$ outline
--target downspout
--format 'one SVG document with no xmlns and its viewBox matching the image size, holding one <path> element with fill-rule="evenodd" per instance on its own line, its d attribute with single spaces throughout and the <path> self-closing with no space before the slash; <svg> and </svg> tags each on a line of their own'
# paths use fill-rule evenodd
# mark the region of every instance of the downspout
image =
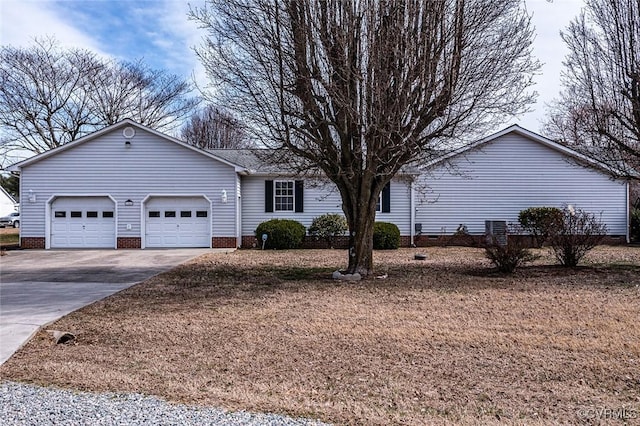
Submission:
<svg viewBox="0 0 640 426">
<path fill-rule="evenodd" d="M 414 177 L 412 176 L 409 181 L 410 185 L 410 246 L 415 247 L 414 239 L 415 227 L 415 200 Z"/>
<path fill-rule="evenodd" d="M 626 243 L 629 244 L 630 242 L 630 191 L 630 187 L 629 180 L 627 180 L 625 184 L 626 186 L 626 200 L 625 204 L 626 210 Z"/>
</svg>

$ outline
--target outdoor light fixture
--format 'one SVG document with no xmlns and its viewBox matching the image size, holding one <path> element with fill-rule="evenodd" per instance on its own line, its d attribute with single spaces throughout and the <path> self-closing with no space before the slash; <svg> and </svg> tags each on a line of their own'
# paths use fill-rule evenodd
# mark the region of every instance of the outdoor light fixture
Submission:
<svg viewBox="0 0 640 426">
<path fill-rule="evenodd" d="M 226 204 L 228 200 L 227 193 L 227 191 L 223 189 L 221 193 L 221 200 L 223 204 Z"/>
<path fill-rule="evenodd" d="M 36 202 L 36 196 L 33 191 L 34 190 L 29 190 L 28 193 L 28 198 L 29 202 L 34 203 Z"/>
<path fill-rule="evenodd" d="M 129 148 L 131 147 L 131 143 L 128 139 L 126 142 L 125 140 L 125 148 Z"/>
<path fill-rule="evenodd" d="M 133 206 L 134 203 L 133 202 L 131 199 L 127 199 L 124 204 L 126 205 L 124 206 Z"/>
</svg>

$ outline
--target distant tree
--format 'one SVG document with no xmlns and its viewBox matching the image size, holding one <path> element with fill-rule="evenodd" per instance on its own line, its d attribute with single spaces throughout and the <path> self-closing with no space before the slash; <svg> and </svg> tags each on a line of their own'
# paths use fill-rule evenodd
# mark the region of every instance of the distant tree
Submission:
<svg viewBox="0 0 640 426">
<path fill-rule="evenodd" d="M 84 133 L 93 123 L 90 108 L 88 82 L 96 77 L 103 65 L 94 53 L 77 49 L 61 50 L 53 40 L 37 40 L 35 45 L 26 49 L 7 46 L 3 46 L 0 51 L 0 124 L 3 129 L 3 149 L 21 149 L 35 153 L 40 153 L 72 141 Z"/>
<path fill-rule="evenodd" d="M 3 131 L 2 151 L 24 150 L 37 154 L 67 143 L 79 137 L 125 118 L 129 118 L 160 130 L 172 129 L 195 108 L 198 100 L 188 97 L 191 89 L 189 84 L 176 76 L 147 68 L 142 62 L 124 63 L 102 59 L 90 51 L 77 49 L 62 49 L 54 39 L 37 39 L 35 44 L 27 48 L 3 46 L 0 51 L 0 125 Z"/>
<path fill-rule="evenodd" d="M 603 162 L 613 169 L 613 175 L 639 179 L 640 167 L 640 0 L 585 0 L 586 7 L 561 35 L 571 51 L 564 63 L 563 83 L 564 89 L 559 100 L 552 104 L 545 127 L 545 133 L 552 138 L 559 140 Z"/>
<path fill-rule="evenodd" d="M 237 148 L 246 148 L 252 145 L 246 131 L 240 122 L 230 114 L 219 109 L 213 105 L 209 104 L 204 109 L 193 114 L 188 120 L 181 131 L 181 138 L 188 143 L 203 149 Z"/>
<path fill-rule="evenodd" d="M 192 88 L 188 82 L 175 75 L 169 74 L 162 70 L 155 70 L 150 68 L 140 60 L 136 62 L 107 62 L 99 74 L 90 81 L 91 90 L 89 94 L 97 121 L 103 125 L 109 125 L 120 121 L 125 118 L 130 118 L 144 125 L 161 130 L 173 129 L 182 123 L 184 119 L 190 115 L 198 104 L 198 99 L 187 96 Z"/>
<path fill-rule="evenodd" d="M 19 199 L 19 178 L 14 175 L 6 175 L 0 174 L 0 186 L 4 188 L 14 199 Z"/>
<path fill-rule="evenodd" d="M 210 36 L 197 52 L 216 87 L 218 103 L 234 110 L 274 153 L 289 160 L 289 170 L 319 169 L 337 186 L 349 228 L 349 259 L 347 272 L 367 276 L 372 270 L 373 231 L 378 200 L 382 189 L 405 164 L 432 157 L 451 146 L 452 142 L 473 137 L 503 122 L 506 117 L 525 111 L 534 98 L 528 90 L 539 64 L 531 58 L 532 26 L 520 0 L 411 0 L 403 1 L 347 0 L 266 1 L 258 0 L 209 0 L 204 8 L 193 8 L 190 15 Z"/>
</svg>

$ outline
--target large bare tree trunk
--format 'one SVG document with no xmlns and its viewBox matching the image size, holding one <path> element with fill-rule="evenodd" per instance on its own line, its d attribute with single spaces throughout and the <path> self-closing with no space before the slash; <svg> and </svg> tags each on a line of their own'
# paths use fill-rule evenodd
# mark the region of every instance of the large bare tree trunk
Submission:
<svg viewBox="0 0 640 426">
<path fill-rule="evenodd" d="M 376 211 L 376 206 L 382 186 L 378 185 L 374 176 L 370 175 L 364 175 L 369 178 L 368 182 L 347 181 L 343 180 L 337 185 L 342 189 L 343 209 L 349 228 L 349 258 L 346 272 L 352 274 L 357 272 L 364 277 L 369 275 L 373 267 L 373 235 Z"/>
<path fill-rule="evenodd" d="M 315 170 L 323 173 L 339 190 L 350 232 L 348 273 L 358 272 L 365 277 L 372 272 L 373 229 L 376 205 L 381 190 L 405 165 L 422 160 L 427 161 L 457 147 L 453 143 L 475 138 L 507 117 L 525 111 L 535 96 L 528 89 L 539 64 L 531 58 L 532 27 L 521 0 L 416 0 L 392 1 L 364 0 L 208 0 L 207 7 L 192 10 L 191 17 L 208 30 L 210 37 L 198 53 L 209 74 L 221 88 L 215 95 L 223 105 L 231 105 L 255 132 L 261 142 L 290 160 L 283 170 L 294 171 Z"/>
</svg>

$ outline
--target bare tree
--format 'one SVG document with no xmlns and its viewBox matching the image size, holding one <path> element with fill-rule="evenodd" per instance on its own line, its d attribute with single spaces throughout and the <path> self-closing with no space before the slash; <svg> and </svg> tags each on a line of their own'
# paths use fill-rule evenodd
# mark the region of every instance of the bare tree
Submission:
<svg viewBox="0 0 640 426">
<path fill-rule="evenodd" d="M 586 0 L 586 7 L 561 35 L 571 51 L 564 63 L 563 83 L 564 89 L 559 100 L 552 104 L 544 133 L 598 159 L 609 166 L 614 175 L 640 180 L 640 0 Z"/>
<path fill-rule="evenodd" d="M 236 149 L 252 147 L 247 133 L 239 121 L 230 114 L 221 110 L 213 105 L 209 104 L 203 110 L 193 114 L 181 130 L 181 138 L 190 144 L 205 149 L 236 148 Z"/>
<path fill-rule="evenodd" d="M 100 60 L 91 52 L 75 49 L 62 51 L 52 39 L 37 40 L 35 45 L 29 49 L 25 49 L 3 46 L 0 55 L 0 124 L 3 129 L 3 149 L 22 149 L 35 153 L 43 152 L 76 139 L 92 121 L 91 111 L 87 107 L 90 103 L 86 87 L 87 81 L 95 77 L 103 66 Z"/>
<path fill-rule="evenodd" d="M 112 124 L 125 118 L 131 118 L 143 124 L 162 130 L 174 129 L 196 107 L 198 100 L 189 96 L 192 87 L 180 77 L 146 67 L 142 62 L 122 63 L 99 58 L 90 51 L 75 49 L 62 49 L 54 39 L 39 39 L 33 46 L 26 48 L 3 46 L 0 51 L 0 124 L 2 128 L 2 151 L 25 150 L 37 154 L 67 143 L 106 125 Z"/>
<path fill-rule="evenodd" d="M 251 127 L 264 144 L 289 153 L 288 157 L 320 170 L 338 187 L 350 232 L 348 272 L 367 276 L 372 270 L 372 245 L 376 206 L 381 190 L 404 165 L 430 157 L 454 139 L 477 136 L 479 132 L 503 122 L 505 117 L 525 110 L 534 96 L 527 92 L 533 74 L 540 66 L 530 56 L 532 33 L 530 20 L 518 0 L 433 0 L 429 1 L 325 0 L 210 0 L 204 8 L 193 9 L 189 15 L 208 31 L 209 37 L 197 52 L 214 83 L 220 104 L 233 108 Z"/>
</svg>

